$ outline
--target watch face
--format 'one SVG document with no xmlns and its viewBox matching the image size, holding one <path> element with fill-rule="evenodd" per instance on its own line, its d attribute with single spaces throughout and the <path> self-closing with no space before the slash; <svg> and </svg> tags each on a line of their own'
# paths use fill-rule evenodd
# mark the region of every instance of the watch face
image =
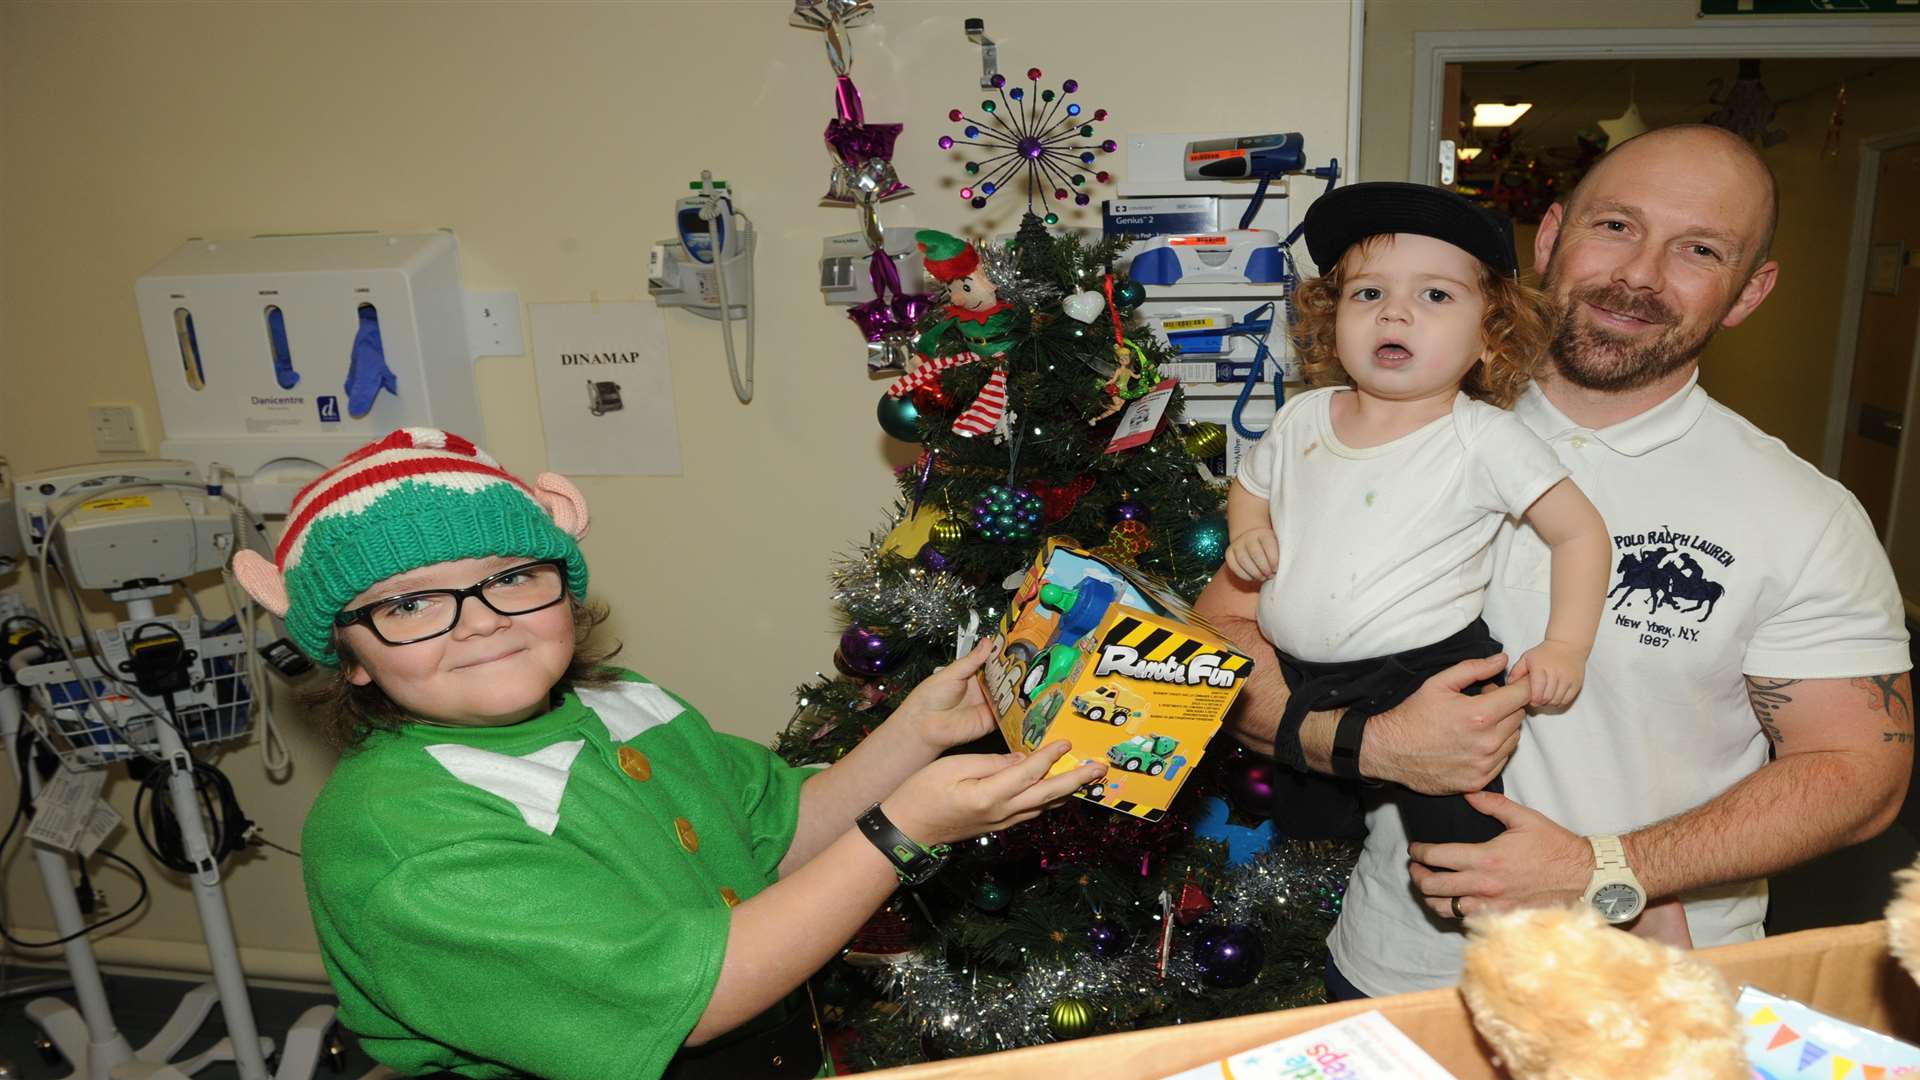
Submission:
<svg viewBox="0 0 1920 1080">
<path fill-rule="evenodd" d="M 1610 922 L 1620 922 L 1635 917 L 1643 902 L 1642 894 L 1630 885 L 1618 882 L 1604 884 L 1593 893 L 1592 904 L 1597 911 Z"/>
</svg>

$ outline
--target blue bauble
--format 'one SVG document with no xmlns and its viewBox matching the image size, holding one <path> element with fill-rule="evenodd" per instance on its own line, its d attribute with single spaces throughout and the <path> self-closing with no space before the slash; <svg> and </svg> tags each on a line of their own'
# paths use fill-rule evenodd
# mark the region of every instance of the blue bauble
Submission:
<svg viewBox="0 0 1920 1080">
<path fill-rule="evenodd" d="M 1182 554 L 1211 570 L 1216 569 L 1222 564 L 1229 542 L 1229 532 L 1224 514 L 1212 514 L 1193 520 L 1182 530 L 1178 542 Z"/>
<path fill-rule="evenodd" d="M 1110 959 L 1125 951 L 1127 943 L 1124 934 L 1113 924 L 1104 919 L 1098 919 L 1086 929 L 1086 938 L 1093 955 L 1103 959 Z"/>
<path fill-rule="evenodd" d="M 877 412 L 880 426 L 891 438 L 910 443 L 920 443 L 921 437 L 918 428 L 919 410 L 909 397 L 895 397 L 884 393 L 878 404 Z"/>
<path fill-rule="evenodd" d="M 1200 968 L 1203 981 L 1215 987 L 1229 988 L 1244 986 L 1258 974 L 1264 962 L 1264 945 L 1258 932 L 1253 926 L 1242 924 L 1228 924 L 1206 928 L 1196 938 L 1193 945 L 1193 955 Z"/>
<path fill-rule="evenodd" d="M 951 561 L 948 556 L 937 548 L 931 543 L 927 543 L 920 548 L 916 557 L 921 566 L 934 573 L 946 572 L 950 567 Z"/>
</svg>

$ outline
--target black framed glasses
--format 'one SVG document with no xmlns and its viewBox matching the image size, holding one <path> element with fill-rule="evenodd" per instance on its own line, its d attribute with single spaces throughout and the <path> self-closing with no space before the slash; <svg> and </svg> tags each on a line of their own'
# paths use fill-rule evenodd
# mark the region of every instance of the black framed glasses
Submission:
<svg viewBox="0 0 1920 1080">
<path fill-rule="evenodd" d="M 340 629 L 356 624 L 366 625 L 383 643 L 392 646 L 412 644 L 446 634 L 457 625 L 464 600 L 474 598 L 502 617 L 528 614 L 558 604 L 567 594 L 567 568 L 562 558 L 527 563 L 502 570 L 465 589 L 429 589 L 405 593 L 339 612 L 332 622 Z"/>
</svg>

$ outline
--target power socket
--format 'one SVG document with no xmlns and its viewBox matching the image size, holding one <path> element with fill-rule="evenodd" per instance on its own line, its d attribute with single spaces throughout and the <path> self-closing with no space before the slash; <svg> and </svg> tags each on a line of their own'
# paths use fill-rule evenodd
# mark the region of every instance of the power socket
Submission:
<svg viewBox="0 0 1920 1080">
<path fill-rule="evenodd" d="M 141 431 L 139 411 L 136 406 L 125 404 L 95 404 L 89 406 L 89 420 L 96 450 L 103 452 L 118 452 L 141 453 L 146 451 Z"/>
<path fill-rule="evenodd" d="M 466 321 L 470 350 L 474 356 L 525 356 L 519 299 L 515 291 L 469 291 L 465 293 Z"/>
</svg>

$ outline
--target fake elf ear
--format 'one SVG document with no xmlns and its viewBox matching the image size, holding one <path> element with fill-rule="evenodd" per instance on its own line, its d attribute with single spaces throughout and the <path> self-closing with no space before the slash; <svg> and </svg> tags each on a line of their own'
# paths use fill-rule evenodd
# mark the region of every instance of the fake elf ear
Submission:
<svg viewBox="0 0 1920 1080">
<path fill-rule="evenodd" d="M 557 473 L 543 472 L 536 477 L 534 483 L 535 499 L 548 513 L 559 528 L 577 540 L 585 536 L 589 526 L 589 514 L 584 496 L 571 481 Z"/>
<path fill-rule="evenodd" d="M 254 600 L 277 617 L 284 617 L 290 605 L 284 577 L 275 564 L 255 551 L 241 550 L 235 554 L 230 564 L 230 569 L 235 579 Z"/>
</svg>

